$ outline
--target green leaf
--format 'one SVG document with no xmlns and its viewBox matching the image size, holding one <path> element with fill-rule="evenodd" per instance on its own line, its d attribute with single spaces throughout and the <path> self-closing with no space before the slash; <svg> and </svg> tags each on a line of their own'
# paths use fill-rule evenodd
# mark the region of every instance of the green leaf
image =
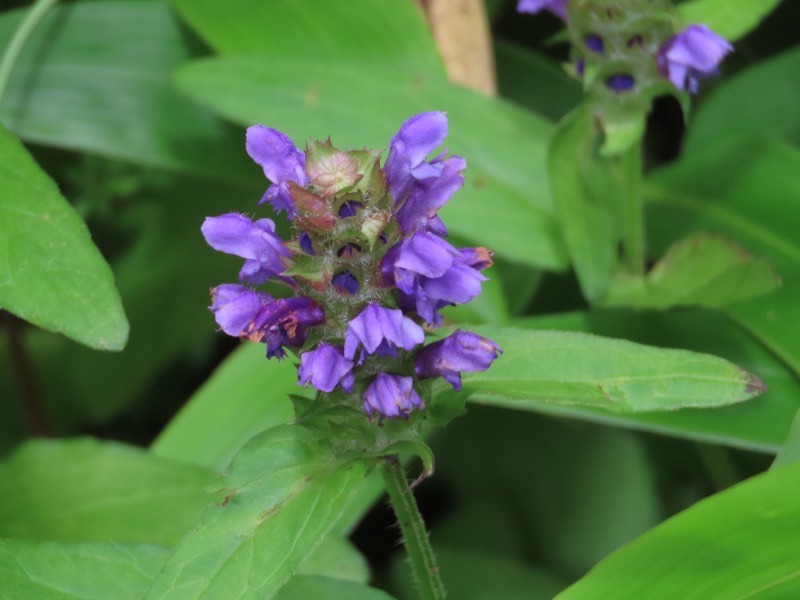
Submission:
<svg viewBox="0 0 800 600">
<path fill-rule="evenodd" d="M 718 407 L 746 400 L 764 391 L 763 383 L 755 376 L 722 359 L 713 356 L 681 350 L 664 349 L 576 332 L 536 331 L 485 326 L 474 328 L 475 332 L 494 340 L 505 352 L 486 372 L 464 374 L 463 390 L 471 401 L 528 410 L 542 403 L 550 403 L 602 408 L 615 412 L 639 412 Z"/>
<path fill-rule="evenodd" d="M 759 62 L 728 80 L 723 80 L 699 106 L 687 131 L 685 150 L 687 156 L 696 155 L 704 147 L 728 136 L 760 138 L 766 136 L 779 137 L 800 146 L 800 111 L 796 110 L 800 102 L 800 87 L 793 78 L 785 75 L 800 72 L 800 48 L 794 48 L 776 56 Z"/>
<path fill-rule="evenodd" d="M 351 542 L 333 535 L 329 535 L 303 565 L 298 573 L 307 576 L 320 576 L 362 583 L 368 583 L 370 576 L 369 567 L 365 558 Z"/>
<path fill-rule="evenodd" d="M 60 540 L 106 541 L 110 540 L 174 545 L 195 522 L 203 507 L 214 499 L 204 490 L 215 475 L 208 470 L 155 457 L 142 450 L 120 444 L 86 438 L 66 441 L 29 441 L 0 466 L 0 536 Z"/>
<path fill-rule="evenodd" d="M 169 0 L 171 4 L 185 21 L 219 54 L 249 54 L 262 53 L 276 57 L 285 56 L 288 48 L 292 48 L 292 55 L 307 58 L 357 60 L 368 57 L 388 68 L 412 66 L 421 72 L 444 76 L 444 70 L 423 14 L 413 2 L 404 0 L 388 4 L 382 0 L 349 0 L 347 11 L 326 0 L 290 0 L 270 5 L 256 0 L 231 0 L 223 5 L 213 0 Z"/>
<path fill-rule="evenodd" d="M 678 305 L 721 306 L 767 293 L 775 289 L 781 282 L 769 260 L 754 257 L 735 243 L 721 236 L 702 233 L 697 233 L 675 243 L 644 278 L 621 274 L 617 276 L 601 303 L 607 306 L 632 306 L 636 308 L 667 308 Z"/>
<path fill-rule="evenodd" d="M 15 539 L 0 540 L 0 583 L 4 599 L 47 600 L 141 600 L 169 554 L 169 549 L 162 546 L 114 542 L 61 542 Z"/>
<path fill-rule="evenodd" d="M 360 583 L 322 576 L 301 575 L 294 578 L 274 596 L 275 600 L 308 600 L 313 599 L 336 600 L 392 600 L 392 597 L 385 592 Z"/>
<path fill-rule="evenodd" d="M 793 421 L 787 437 L 773 463 L 771 468 L 777 467 L 792 463 L 800 460 L 800 411 L 799 409 Z"/>
<path fill-rule="evenodd" d="M 147 600 L 175 598 L 182 600 L 205 597 L 223 597 L 231 599 L 259 599 L 272 596 L 289 580 L 339 519 L 352 493 L 363 478 L 364 468 L 361 463 L 343 464 L 333 458 L 328 450 L 312 439 L 308 431 L 296 426 L 282 426 L 267 431 L 250 441 L 235 457 L 225 477 L 220 480 L 219 489 L 227 494 L 221 503 L 211 505 L 203 513 L 196 528 L 184 537 L 149 591 Z"/>
<path fill-rule="evenodd" d="M 797 308 L 800 297 L 800 244 L 796 226 L 800 217 L 797 200 L 800 190 L 797 175 L 800 170 L 800 150 L 775 140 L 727 140 L 703 149 L 701 153 L 686 156 L 675 165 L 657 172 L 648 180 L 646 192 L 651 204 L 647 212 L 649 241 L 656 252 L 664 248 L 678 236 L 686 235 L 699 229 L 722 234 L 735 240 L 749 251 L 767 258 L 774 264 L 783 282 L 782 288 L 771 294 L 735 304 L 727 308 L 730 315 L 744 326 L 800 374 L 800 313 Z"/>
<path fill-rule="evenodd" d="M 615 414 L 599 409 L 541 404 L 536 410 L 557 415 L 603 423 L 614 426 L 630 427 L 672 436 L 770 453 L 776 453 L 786 437 L 792 418 L 797 411 L 800 394 L 800 383 L 790 369 L 767 349 L 723 313 L 704 310 L 687 310 L 668 312 L 655 312 L 620 310 L 603 310 L 591 312 L 569 313 L 518 320 L 518 326 L 549 329 L 579 330 L 606 336 L 619 337 L 642 343 L 688 348 L 721 356 L 760 376 L 768 386 L 768 390 L 756 400 L 710 410 L 688 410 L 633 414 Z"/>
<path fill-rule="evenodd" d="M 0 126 L 0 307 L 42 328 L 63 334 L 72 339 L 95 349 L 121 350 L 127 342 L 129 328 L 114 281 L 112 272 L 92 241 L 86 226 L 58 190 L 55 184 L 39 167 L 21 143 Z"/>
<path fill-rule="evenodd" d="M 293 420 L 294 414 L 288 395 L 308 393 L 298 386 L 296 367 L 287 361 L 267 360 L 263 344 L 246 343 L 229 356 L 195 394 L 153 443 L 151 450 L 156 455 L 193 463 L 221 471 L 246 442 L 258 433 Z"/>
<path fill-rule="evenodd" d="M 551 142 L 547 158 L 547 166 L 557 212 L 567 247 L 584 295 L 591 300 L 598 298 L 606 291 L 615 262 L 616 242 L 617 238 L 608 199 L 593 195 L 587 181 L 587 171 L 594 160 L 593 154 L 596 133 L 589 105 L 584 104 L 562 120 Z"/>
<path fill-rule="evenodd" d="M 800 571 L 800 544 L 796 533 L 800 523 L 800 513 L 797 509 L 797 498 L 800 493 L 800 464 L 794 464 L 756 477 L 700 502 L 652 530 L 603 561 L 586 576 L 557 597 L 558 600 L 574 600 L 647 598 L 651 600 L 682 598 L 714 598 L 720 600 L 751 598 L 791 598 L 797 593 L 797 578 Z"/>
<path fill-rule="evenodd" d="M 552 269 L 565 268 L 566 259 L 548 195 L 544 164 L 545 144 L 552 130 L 545 121 L 512 105 L 451 84 L 439 77 L 422 76 L 412 69 L 385 70 L 366 61 L 305 60 L 285 57 L 266 60 L 261 56 L 236 56 L 196 61 L 177 72 L 177 86 L 193 98 L 242 125 L 263 122 L 284 132 L 299 143 L 302 139 L 331 137 L 335 146 L 384 148 L 403 122 L 413 114 L 430 110 L 446 110 L 451 132 L 447 140 L 449 151 L 469 158 L 465 186 L 440 213 L 452 232 L 490 247 L 499 255 L 521 263 Z"/>
<path fill-rule="evenodd" d="M 244 146 L 242 132 L 226 125 L 176 94 L 170 86 L 171 72 L 196 52 L 176 18 L 161 0 L 98 0 L 55 7 L 49 11 L 28 41 L 16 64 L 0 107 L 0 120 L 23 139 L 43 144 L 101 154 L 144 164 L 216 178 L 239 179 L 256 174 L 242 150 Z M 0 14 L 0 39 L 8 39 L 24 12 L 20 10 Z"/>
<path fill-rule="evenodd" d="M 757 1 L 749 0 L 693 0 L 678 5 L 677 9 L 685 24 L 691 24 L 702 23 L 708 25 L 711 30 L 730 41 L 734 41 L 742 37 L 757 26 L 759 22 L 776 7 L 781 0 L 761 0 Z"/>
</svg>

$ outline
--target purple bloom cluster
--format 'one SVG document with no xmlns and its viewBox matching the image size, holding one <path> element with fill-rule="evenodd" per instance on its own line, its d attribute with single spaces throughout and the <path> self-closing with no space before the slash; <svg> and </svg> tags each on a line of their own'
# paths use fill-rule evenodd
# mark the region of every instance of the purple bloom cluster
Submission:
<svg viewBox="0 0 800 600">
<path fill-rule="evenodd" d="M 442 377 L 459 390 L 462 372 L 486 370 L 502 351 L 493 341 L 461 330 L 425 347 L 423 325 L 441 325 L 441 308 L 467 302 L 480 293 L 484 269 L 492 265 L 491 254 L 486 248 L 455 248 L 446 240 L 447 230 L 437 213 L 464 183 L 465 159 L 442 152 L 428 161 L 428 157 L 447 137 L 447 117 L 441 112 L 428 112 L 409 118 L 390 141 L 388 157 L 381 166 L 379 151 L 340 151 L 329 142 L 313 142 L 302 153 L 285 134 L 259 124 L 248 129 L 246 149 L 271 182 L 262 200 L 279 212 L 286 211 L 294 229 L 293 239 L 283 242 L 270 218 L 254 220 L 236 212 L 206 219 L 201 230 L 211 248 L 245 259 L 236 284 L 224 284 L 212 289 L 211 309 L 220 328 L 229 335 L 267 344 L 267 357 L 283 358 L 288 347 L 299 356 L 298 385 L 310 385 L 338 401 L 360 405 L 372 419 L 404 417 L 425 405 L 416 387 L 417 380 Z M 254 287 L 269 282 L 286 285 L 293 296 L 280 299 Z"/>
<path fill-rule="evenodd" d="M 648 31 L 617 32 L 610 37 L 620 37 L 625 43 L 607 53 L 606 40 L 594 31 L 573 32 L 573 40 L 577 49 L 575 60 L 576 71 L 582 79 L 586 75 L 587 63 L 596 63 L 599 69 L 606 62 L 609 69 L 619 69 L 622 61 L 629 60 L 631 72 L 604 72 L 601 79 L 608 90 L 617 94 L 629 92 L 635 88 L 640 75 L 648 75 L 652 70 L 656 80 L 667 79 L 679 90 L 696 94 L 699 90 L 699 80 L 718 73 L 718 66 L 727 54 L 734 50 L 730 43 L 703 24 L 692 24 L 667 39 L 655 39 L 655 45 L 645 42 Z M 590 2 L 574 3 L 573 11 L 585 10 L 589 19 L 582 19 L 607 31 L 613 30 L 608 21 L 604 21 L 603 15 L 616 14 L 623 10 L 631 13 L 630 19 L 617 19 L 624 27 L 628 27 L 627 21 L 638 23 L 651 15 L 657 20 L 659 14 L 668 14 L 661 5 L 643 2 L 611 8 L 603 4 L 597 5 Z M 574 24 L 568 21 L 567 9 L 570 0 L 518 0 L 517 12 L 534 14 L 546 10 L 563 19 L 572 30 Z M 645 54 L 648 68 L 635 67 L 642 54 L 640 50 L 646 46 L 649 51 Z"/>
</svg>

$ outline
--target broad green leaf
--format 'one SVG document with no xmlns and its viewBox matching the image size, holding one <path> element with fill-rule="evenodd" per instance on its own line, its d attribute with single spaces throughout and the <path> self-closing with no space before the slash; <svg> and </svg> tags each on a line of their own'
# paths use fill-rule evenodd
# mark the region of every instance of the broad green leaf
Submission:
<svg viewBox="0 0 800 600">
<path fill-rule="evenodd" d="M 648 236 L 654 252 L 660 252 L 677 238 L 698 230 L 722 234 L 738 242 L 751 253 L 768 258 L 775 266 L 784 285 L 771 294 L 731 305 L 726 311 L 800 374 L 800 312 L 797 308 L 800 297 L 800 245 L 796 225 L 800 220 L 800 209 L 797 200 L 800 195 L 800 150 L 777 140 L 757 140 L 723 140 L 697 154 L 686 156 L 676 164 L 656 173 L 648 180 L 647 193 L 652 203 L 648 208 Z"/>
<path fill-rule="evenodd" d="M 142 450 L 120 444 L 84 438 L 66 441 L 29 441 L 0 466 L 0 536 L 60 540 L 106 541 L 110 540 L 174 545 L 193 526 L 203 507 L 214 500 L 205 489 L 214 476 L 212 472 L 195 466 L 155 457 Z"/>
<path fill-rule="evenodd" d="M 0 307 L 42 328 L 63 334 L 76 341 L 96 349 L 121 350 L 127 342 L 129 328 L 111 270 L 95 246 L 85 225 L 69 204 L 61 195 L 56 185 L 40 168 L 18 140 L 0 126 Z"/>
<path fill-rule="evenodd" d="M 16 539 L 1 539 L 0 544 L 0 597 L 10 600 L 141 600 L 153 580 L 169 555 L 169 549 L 161 546 L 115 542 L 83 542 L 47 541 Z"/>
<path fill-rule="evenodd" d="M 266 431 L 250 441 L 235 457 L 226 475 L 219 482 L 219 490 L 227 495 L 222 502 L 209 506 L 202 514 L 196 528 L 184 537 L 149 591 L 147 600 L 172 599 L 188 600 L 206 597 L 223 597 L 227 599 L 260 599 L 274 595 L 301 566 L 335 524 L 364 473 L 362 463 L 344 464 L 331 456 L 330 451 L 312 438 L 307 430 L 296 426 L 283 426 Z"/>
<path fill-rule="evenodd" d="M 475 332 L 494 340 L 505 352 L 486 372 L 464 374 L 463 391 L 471 400 L 519 409 L 531 409 L 542 403 L 600 408 L 622 413 L 674 410 L 685 408 L 712 408 L 744 401 L 763 392 L 763 384 L 757 377 L 722 359 L 713 356 L 682 350 L 664 349 L 576 332 L 538 331 L 484 326 L 474 328 Z"/>
<path fill-rule="evenodd" d="M 461 600 L 551 600 L 564 586 L 554 577 L 548 573 L 527 565 L 515 558 L 486 552 L 481 550 L 449 546 L 436 546 L 437 564 L 449 598 Z M 398 557 L 394 560 L 392 570 L 395 587 L 402 592 L 397 596 L 404 600 L 414 600 L 418 597 L 407 561 Z"/>
<path fill-rule="evenodd" d="M 413 114 L 430 110 L 443 110 L 448 112 L 450 133 L 446 143 L 451 152 L 468 158 L 466 184 L 440 213 L 451 232 L 492 248 L 498 255 L 528 265 L 557 269 L 564 268 L 566 260 L 553 214 L 544 167 L 545 144 L 552 130 L 545 121 L 512 105 L 451 84 L 438 77 L 422 76 L 413 70 L 398 68 L 388 71 L 366 61 L 359 63 L 329 60 L 313 61 L 289 58 L 265 59 L 261 56 L 235 56 L 197 61 L 177 72 L 176 83 L 183 92 L 243 126 L 260 122 L 285 132 L 299 144 L 310 137 L 321 139 L 330 136 L 337 147 L 384 148 L 403 122 Z"/>
<path fill-rule="evenodd" d="M 297 386 L 297 370 L 289 361 L 266 360 L 264 344 L 246 343 L 229 356 L 190 400 L 153 443 L 151 450 L 156 455 L 189 462 L 221 471 L 246 442 L 258 433 L 293 420 L 294 416 L 288 394 L 307 394 L 307 391 Z"/>
<path fill-rule="evenodd" d="M 800 86 L 794 78 L 786 74 L 800 72 L 800 46 L 757 63 L 730 79 L 720 83 L 699 106 L 687 131 L 685 150 L 687 157 L 697 153 L 704 147 L 728 136 L 755 137 L 771 136 L 781 138 L 800 146 L 800 111 L 796 110 L 800 102 Z"/>
<path fill-rule="evenodd" d="M 308 600 L 312 599 L 337 600 L 392 600 L 392 597 L 382 590 L 370 587 L 362 583 L 347 581 L 330 577 L 306 575 L 301 575 L 295 577 L 274 596 L 275 600 Z"/>
<path fill-rule="evenodd" d="M 621 273 L 614 279 L 607 295 L 603 297 L 601 303 L 607 306 L 632 306 L 638 308 L 666 308 L 679 305 L 720 306 L 768 293 L 781 283 L 772 265 L 766 259 L 754 257 L 735 243 L 718 235 L 697 233 L 675 243 L 644 277 L 635 277 Z"/>
<path fill-rule="evenodd" d="M 734 41 L 742 37 L 757 26 L 760 21 L 773 10 L 781 0 L 694 0 L 678 5 L 677 9 L 686 25 L 700 23 L 708 25 L 710 29 L 730 41 Z"/>
<path fill-rule="evenodd" d="M 248 160 L 241 150 L 244 146 L 242 134 L 177 95 L 170 86 L 171 73 L 197 50 L 165 3 L 158 0 L 99 0 L 54 7 L 44 18 L 27 43 L 16 64 L 0 107 L 0 121 L 25 140 L 53 146 L 102 154 L 135 162 L 220 179 L 241 179 L 252 173 Z M 0 14 L 0 39 L 8 39 L 22 16 L 23 10 Z"/>
<path fill-rule="evenodd" d="M 569 77 L 559 64 L 529 49 L 497 38 L 494 45 L 497 67 L 497 76 L 499 92 L 502 96 L 536 112 L 554 121 L 558 120 L 579 104 L 582 98 L 581 86 L 577 81 Z"/>
<path fill-rule="evenodd" d="M 362 583 L 368 583 L 370 576 L 369 567 L 365 558 L 352 543 L 332 534 L 325 538 L 316 550 L 303 565 L 299 572 L 303 576 L 320 576 Z"/>
<path fill-rule="evenodd" d="M 792 418 L 800 406 L 800 383 L 788 367 L 723 313 L 698 310 L 655 312 L 620 310 L 588 311 L 517 320 L 518 326 L 545 329 L 577 330 L 650 344 L 691 349 L 721 356 L 757 375 L 764 380 L 768 388 L 757 400 L 711 410 L 686 410 L 640 414 L 614 414 L 598 409 L 540 404 L 537 411 L 617 426 L 628 427 L 673 436 L 771 453 L 777 452 L 787 435 Z"/>
<path fill-rule="evenodd" d="M 285 56 L 289 47 L 292 55 L 312 59 L 340 59 L 357 61 L 367 56 L 387 68 L 412 66 L 421 72 L 444 76 L 444 71 L 422 11 L 410 0 L 398 0 L 389 4 L 381 0 L 348 0 L 347 10 L 327 0 L 288 0 L 276 3 L 265 3 L 259 0 L 231 0 L 224 4 L 211 0 L 169 0 L 180 16 L 219 54 L 250 54 L 261 53 L 275 57 Z"/>
<path fill-rule="evenodd" d="M 603 561 L 582 579 L 558 596 L 556 600 L 574 600 L 647 598 L 653 600 L 680 598 L 702 600 L 710 598 L 722 600 L 793 598 L 797 593 L 800 568 L 800 541 L 796 533 L 800 525 L 800 513 L 797 509 L 797 498 L 800 493 L 800 464 L 793 464 L 758 476 L 700 502 L 657 527 Z"/>
<path fill-rule="evenodd" d="M 772 468 L 785 465 L 800 460 L 800 410 L 798 410 L 787 437 L 773 463 Z"/>
<path fill-rule="evenodd" d="M 596 133 L 591 112 L 588 105 L 583 105 L 561 121 L 553 138 L 548 152 L 547 165 L 557 213 L 572 262 L 578 277 L 584 296 L 590 300 L 598 298 L 606 291 L 615 263 L 616 235 L 612 212 L 608 204 L 608 198 L 599 198 L 593 194 L 586 180 L 589 164 L 594 160 L 593 153 Z"/>
</svg>

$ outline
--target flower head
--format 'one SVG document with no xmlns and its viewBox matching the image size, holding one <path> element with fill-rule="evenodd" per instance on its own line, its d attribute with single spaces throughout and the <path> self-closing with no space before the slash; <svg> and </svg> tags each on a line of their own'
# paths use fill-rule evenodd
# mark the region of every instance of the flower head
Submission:
<svg viewBox="0 0 800 600">
<path fill-rule="evenodd" d="M 569 0 L 519 0 L 517 6 L 517 11 L 521 13 L 526 13 L 535 14 L 542 10 L 547 10 L 565 21 L 567 18 L 566 8 Z"/>
<path fill-rule="evenodd" d="M 692 93 L 697 93 L 699 89 L 699 79 L 716 74 L 718 66 L 724 57 L 733 50 L 732 45 L 723 38 L 712 31 L 705 24 L 695 24 L 689 26 L 663 44 L 659 50 L 656 58 L 659 70 L 662 76 L 667 78 L 680 90 L 687 90 Z"/>
<path fill-rule="evenodd" d="M 429 378 L 441 376 L 452 385 L 455 390 L 461 390 L 461 372 L 477 372 L 487 370 L 492 363 L 502 352 L 499 346 L 491 340 L 470 332 L 456 330 L 453 334 L 442 340 L 431 344 L 422 349 L 417 355 L 415 361 L 415 372 L 421 378 Z"/>
<path fill-rule="evenodd" d="M 371 418 L 378 414 L 380 419 L 384 418 L 407 417 L 415 407 L 420 409 L 424 409 L 424 404 L 418 393 L 414 390 L 412 378 L 403 376 L 379 373 L 372 383 L 368 386 L 363 395 L 363 408 Z"/>
</svg>

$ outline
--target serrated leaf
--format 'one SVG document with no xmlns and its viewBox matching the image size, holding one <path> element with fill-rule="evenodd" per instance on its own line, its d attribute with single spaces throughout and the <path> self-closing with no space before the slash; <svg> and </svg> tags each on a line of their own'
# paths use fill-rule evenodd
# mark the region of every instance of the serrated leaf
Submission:
<svg viewBox="0 0 800 600">
<path fill-rule="evenodd" d="M 0 307 L 42 328 L 63 334 L 74 340 L 96 349 L 121 350 L 127 342 L 129 328 L 111 270 L 94 244 L 84 223 L 58 190 L 55 184 L 40 168 L 18 140 L 0 126 Z"/>
<path fill-rule="evenodd" d="M 295 426 L 282 426 L 266 431 L 249 442 L 235 457 L 226 475 L 219 482 L 219 489 L 227 494 L 222 502 L 208 507 L 201 516 L 197 527 L 185 536 L 148 592 L 147 600 L 172 599 L 188 600 L 207 597 L 223 597 L 227 599 L 260 599 L 274 595 L 301 566 L 339 519 L 351 495 L 363 478 L 364 466 L 357 462 L 344 464 L 331 456 L 330 451 L 312 438 L 306 429 Z"/>
<path fill-rule="evenodd" d="M 2 539 L 0 543 L 0 595 L 5 600 L 67 600 L 141 600 L 149 585 L 169 555 L 170 550 L 162 546 L 114 542 L 60 542 L 18 539 Z"/>
<path fill-rule="evenodd" d="M 776 7 L 781 0 L 693 0 L 678 5 L 677 10 L 686 25 L 699 23 L 708 25 L 711 30 L 730 41 L 734 41 L 742 37 L 757 26 L 759 22 Z"/>
<path fill-rule="evenodd" d="M 422 76 L 413 69 L 380 70 L 367 61 L 306 60 L 282 57 L 264 60 L 263 56 L 235 56 L 197 61 L 177 72 L 176 83 L 182 91 L 225 117 L 242 124 L 263 123 L 283 131 L 298 143 L 307 138 L 331 138 L 339 148 L 384 148 L 403 122 L 414 114 L 430 110 L 447 110 L 450 133 L 446 142 L 450 152 L 468 157 L 467 183 L 440 213 L 451 231 L 470 240 L 477 241 L 516 262 L 553 269 L 564 269 L 566 260 L 549 197 L 543 159 L 551 128 L 545 121 L 504 101 L 485 97 L 432 76 Z"/>
<path fill-rule="evenodd" d="M 576 332 L 536 331 L 485 326 L 474 328 L 475 332 L 494 340 L 505 352 L 486 372 L 463 374 L 463 391 L 469 400 L 521 409 L 530 409 L 541 403 L 549 403 L 595 407 L 622 413 L 717 407 L 744 401 L 764 391 L 764 385 L 757 377 L 722 359 L 713 356 L 681 350 L 664 349 Z"/>
<path fill-rule="evenodd" d="M 796 534 L 800 521 L 796 499 L 800 491 L 800 464 L 793 464 L 753 478 L 700 502 L 657 527 L 603 561 L 579 581 L 558 596 L 556 600 L 609 600 L 639 598 L 654 600 L 684 598 L 730 600 L 746 598 L 793 598 L 797 592 L 797 577 L 800 572 L 800 543 Z"/>
<path fill-rule="evenodd" d="M 11 537 L 62 540 L 109 540 L 173 545 L 193 526 L 202 509 L 214 499 L 205 490 L 215 474 L 211 471 L 187 464 L 156 457 L 140 449 L 116 443 L 85 438 L 65 441 L 29 441 L 0 466 L 0 537 Z"/>
<path fill-rule="evenodd" d="M 606 296 L 602 298 L 601 304 L 607 306 L 631 306 L 637 308 L 657 308 L 661 309 L 682 305 L 695 305 L 707 307 L 717 307 L 769 293 L 781 284 L 772 263 L 765 259 L 754 257 L 736 243 L 721 236 L 700 232 L 674 243 L 644 278 L 621 274 L 614 279 Z"/>
</svg>

